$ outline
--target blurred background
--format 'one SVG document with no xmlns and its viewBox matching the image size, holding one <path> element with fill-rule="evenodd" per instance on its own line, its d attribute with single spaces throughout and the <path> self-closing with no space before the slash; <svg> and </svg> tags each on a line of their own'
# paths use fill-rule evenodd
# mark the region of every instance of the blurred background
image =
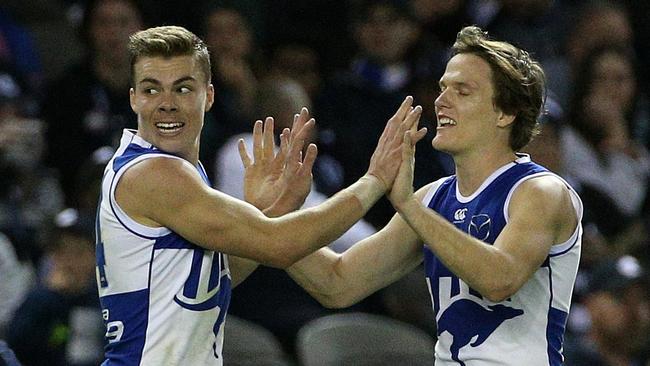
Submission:
<svg viewBox="0 0 650 366">
<path fill-rule="evenodd" d="M 429 127 L 429 136 L 417 147 L 415 188 L 454 172 L 450 157 L 429 148 L 435 125 L 434 99 L 457 32 L 465 25 L 477 24 L 496 38 L 506 40 L 531 52 L 547 72 L 548 96 L 542 121 L 542 134 L 522 150 L 572 184 L 585 202 L 583 252 L 566 337 L 565 352 L 568 365 L 649 365 L 650 353 L 649 221 L 650 135 L 650 2 L 629 0 L 236 0 L 229 1 L 133 0 L 0 0 L 0 341 L 0 352 L 7 343 L 23 365 L 96 365 L 102 359 L 103 331 L 94 280 L 94 216 L 103 169 L 124 128 L 137 128 L 128 100 L 129 62 L 125 47 L 129 34 L 154 25 L 182 25 L 204 38 L 211 52 L 216 101 L 206 118 L 200 156 L 216 187 L 237 197 L 237 178 L 242 174 L 234 140 L 251 132 L 253 122 L 271 114 L 282 127 L 301 106 L 308 106 L 319 128 L 311 139 L 319 145 L 312 201 L 314 205 L 362 176 L 384 124 L 407 94 L 425 109 L 421 124 Z M 229 313 L 269 333 L 288 364 L 301 364 L 298 334 L 307 324 L 334 313 L 368 313 L 408 324 L 435 339 L 436 331 L 428 293 L 421 269 L 349 309 L 332 311 L 317 304 L 283 272 L 263 266 L 234 291 Z M 387 223 L 394 211 L 385 199 L 331 248 L 341 252 Z"/>
</svg>

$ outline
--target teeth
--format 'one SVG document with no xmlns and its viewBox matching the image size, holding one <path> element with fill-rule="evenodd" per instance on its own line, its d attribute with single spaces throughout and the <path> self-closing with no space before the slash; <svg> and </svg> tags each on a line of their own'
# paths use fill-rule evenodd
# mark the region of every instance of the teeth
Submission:
<svg viewBox="0 0 650 366">
<path fill-rule="evenodd" d="M 443 117 L 438 120 L 438 125 L 441 126 L 448 125 L 452 125 L 452 126 L 456 125 L 456 121 L 452 120 L 452 119 L 447 117 Z"/>
<path fill-rule="evenodd" d="M 171 130 L 183 127 L 184 125 L 184 123 L 180 122 L 159 122 L 155 124 L 157 128 Z"/>
</svg>

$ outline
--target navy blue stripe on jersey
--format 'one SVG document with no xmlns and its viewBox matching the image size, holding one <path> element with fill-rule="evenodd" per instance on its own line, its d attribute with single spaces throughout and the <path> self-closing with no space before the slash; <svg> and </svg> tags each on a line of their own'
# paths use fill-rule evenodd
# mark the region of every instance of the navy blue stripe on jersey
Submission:
<svg viewBox="0 0 650 366">
<path fill-rule="evenodd" d="M 164 236 L 156 238 L 154 246 L 154 250 L 165 249 L 202 249 L 201 247 L 194 244 L 184 239 L 180 236 L 174 232 L 170 232 L 170 233 Z"/>
<path fill-rule="evenodd" d="M 548 341 L 548 353 L 550 366 L 563 366 L 563 357 L 560 351 L 562 348 L 564 334 L 568 316 L 566 312 L 550 307 L 548 315 L 548 322 L 546 332 L 546 337 Z"/>
<path fill-rule="evenodd" d="M 549 301 L 549 311 L 547 316 L 548 322 L 547 321 L 546 337 L 548 344 L 547 349 L 550 366 L 562 366 L 562 359 L 561 350 L 563 342 L 563 336 L 568 316 L 566 312 L 553 308 L 553 293 L 551 290 Z M 551 288 L 553 288 L 553 268 L 549 263 L 548 268 L 548 280 Z M 550 262 L 548 258 L 546 262 Z"/>
<path fill-rule="evenodd" d="M 108 311 L 104 310 L 105 323 L 107 328 L 106 337 L 108 343 L 105 348 L 107 360 L 106 365 L 114 366 L 139 365 L 142 355 L 148 323 L 149 293 L 148 289 L 137 291 L 100 297 L 100 301 L 103 309 L 111 309 Z"/>
</svg>

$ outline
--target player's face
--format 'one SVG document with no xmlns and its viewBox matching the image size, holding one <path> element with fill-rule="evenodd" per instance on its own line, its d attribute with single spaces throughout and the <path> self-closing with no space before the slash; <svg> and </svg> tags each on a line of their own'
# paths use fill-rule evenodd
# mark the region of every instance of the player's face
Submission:
<svg viewBox="0 0 650 366">
<path fill-rule="evenodd" d="M 441 92 L 435 102 L 437 121 L 437 132 L 432 144 L 435 149 L 454 154 L 461 154 L 469 151 L 473 151 L 496 138 L 497 133 L 503 135 L 503 131 L 499 131 L 499 126 L 503 127 L 505 122 L 500 120 L 505 116 L 495 106 L 493 102 L 494 92 L 491 69 L 488 63 L 478 56 L 471 54 L 458 54 L 448 62 L 445 72 L 440 80 Z"/>
<path fill-rule="evenodd" d="M 168 58 L 158 57 L 143 57 L 134 64 L 134 77 L 135 87 L 130 90 L 130 105 L 138 117 L 138 135 L 161 150 L 178 155 L 191 161 L 198 160 L 199 140 L 205 113 L 212 105 L 214 98 L 214 90 L 212 85 L 208 83 L 196 59 L 191 56 L 177 56 Z"/>
</svg>

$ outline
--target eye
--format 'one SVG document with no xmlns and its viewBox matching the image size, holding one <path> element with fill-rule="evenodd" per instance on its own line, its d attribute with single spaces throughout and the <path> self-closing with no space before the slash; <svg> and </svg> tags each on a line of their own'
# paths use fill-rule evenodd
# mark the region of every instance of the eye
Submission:
<svg viewBox="0 0 650 366">
<path fill-rule="evenodd" d="M 179 93 L 184 94 L 190 93 L 192 90 L 192 89 L 186 86 L 182 86 L 177 89 L 177 90 Z"/>
<path fill-rule="evenodd" d="M 154 88 L 144 88 L 143 91 L 144 94 L 151 95 L 155 95 L 159 93 L 159 90 L 158 90 Z"/>
<path fill-rule="evenodd" d="M 462 87 L 457 88 L 456 91 L 458 95 L 462 96 L 466 96 L 470 95 L 470 90 L 467 88 L 460 86 Z"/>
</svg>

